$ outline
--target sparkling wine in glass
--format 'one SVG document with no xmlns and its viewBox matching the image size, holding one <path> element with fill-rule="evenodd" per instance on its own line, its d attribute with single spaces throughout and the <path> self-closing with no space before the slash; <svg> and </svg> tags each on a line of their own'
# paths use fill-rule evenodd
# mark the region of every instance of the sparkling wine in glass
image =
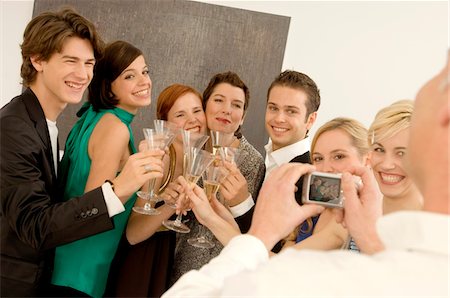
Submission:
<svg viewBox="0 0 450 298">
<path fill-rule="evenodd" d="M 220 166 L 215 166 L 213 162 L 202 174 L 203 182 L 203 187 L 208 199 L 210 200 L 216 196 L 219 189 L 221 181 L 227 175 L 227 171 Z M 187 240 L 190 245 L 201 248 L 211 248 L 215 246 L 215 245 L 211 240 L 207 238 L 207 234 L 204 226 L 202 224 L 196 237 Z"/>
<path fill-rule="evenodd" d="M 187 174 L 186 176 L 186 180 L 192 184 L 196 184 L 200 178 L 200 176 L 190 175 L 192 174 Z"/>
<path fill-rule="evenodd" d="M 211 130 L 210 132 L 211 140 L 212 151 L 213 155 L 218 155 L 218 150 L 222 147 L 227 145 L 227 141 L 228 143 L 230 140 L 229 134 L 223 133 L 225 132 Z"/>
<path fill-rule="evenodd" d="M 220 183 L 209 180 L 203 180 L 203 184 L 205 192 L 207 197 L 210 198 L 216 195 L 220 187 Z"/>
<path fill-rule="evenodd" d="M 198 181 L 202 174 L 208 166 L 210 166 L 214 159 L 213 155 L 207 151 L 195 148 L 190 148 L 191 153 L 190 154 L 193 158 L 186 172 L 185 178 L 189 183 L 193 187 Z M 169 229 L 182 233 L 189 233 L 190 229 L 181 221 L 182 217 L 182 213 L 180 213 L 175 220 L 165 220 L 161 223 Z"/>
</svg>

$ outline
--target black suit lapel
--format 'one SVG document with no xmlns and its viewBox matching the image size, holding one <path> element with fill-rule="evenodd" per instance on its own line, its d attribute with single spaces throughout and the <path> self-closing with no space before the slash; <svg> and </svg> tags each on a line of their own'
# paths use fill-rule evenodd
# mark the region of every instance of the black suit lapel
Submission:
<svg viewBox="0 0 450 298">
<path fill-rule="evenodd" d="M 305 163 L 309 163 L 310 165 L 311 161 L 310 156 L 310 152 L 308 151 L 303 154 L 295 157 L 289 162 L 296 162 Z"/>
<path fill-rule="evenodd" d="M 309 150 L 308 152 L 305 153 L 301 155 L 297 156 L 290 161 L 290 162 L 307 163 L 311 163 L 310 154 Z M 303 177 L 299 177 L 301 178 L 297 181 L 296 185 L 298 189 L 296 193 L 295 192 L 296 201 L 302 206 L 301 197 L 303 186 Z"/>
<path fill-rule="evenodd" d="M 35 128 L 44 145 L 47 159 L 50 161 L 53 175 L 52 179 L 53 179 L 55 183 L 56 175 L 56 171 L 55 171 L 53 158 L 52 149 L 48 127 L 45 115 L 43 110 L 35 94 L 28 87 L 23 94 L 23 101 L 27 109 L 30 118 L 35 124 Z"/>
<path fill-rule="evenodd" d="M 23 101 L 28 111 L 29 116 L 31 120 L 35 123 L 35 127 L 40 137 L 43 142 L 47 147 L 50 143 L 50 138 L 44 112 L 37 98 L 31 90 L 32 89 L 27 89 L 23 94 Z"/>
</svg>

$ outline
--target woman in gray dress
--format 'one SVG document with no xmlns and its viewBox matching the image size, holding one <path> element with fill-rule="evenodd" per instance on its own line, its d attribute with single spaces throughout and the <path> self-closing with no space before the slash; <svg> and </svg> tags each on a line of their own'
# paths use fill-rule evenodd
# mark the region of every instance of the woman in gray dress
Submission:
<svg viewBox="0 0 450 298">
<path fill-rule="evenodd" d="M 243 233 L 247 232 L 250 226 L 253 210 L 254 201 L 264 180 L 265 170 L 264 160 L 262 156 L 246 139 L 240 132 L 240 128 L 243 123 L 249 103 L 249 89 L 236 73 L 230 72 L 224 72 L 213 76 L 203 94 L 203 105 L 206 116 L 208 129 L 212 131 L 222 131 L 226 137 L 223 146 L 238 148 L 240 153 L 236 163 L 239 170 L 227 176 L 226 181 L 222 182 L 219 192 Z M 192 231 L 188 234 L 177 233 L 175 255 L 171 281 L 175 282 L 179 277 L 189 270 L 198 269 L 220 253 L 223 247 L 210 231 L 206 230 L 207 238 L 212 239 L 215 246 L 209 249 L 195 247 L 188 244 L 187 239 L 195 237 L 201 227 L 193 213 L 189 212 L 185 219 L 189 219 L 187 224 Z"/>
</svg>

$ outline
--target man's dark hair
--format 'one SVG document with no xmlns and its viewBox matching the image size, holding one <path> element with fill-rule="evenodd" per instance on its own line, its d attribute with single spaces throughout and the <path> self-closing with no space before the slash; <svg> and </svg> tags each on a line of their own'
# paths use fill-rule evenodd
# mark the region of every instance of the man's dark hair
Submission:
<svg viewBox="0 0 450 298">
<path fill-rule="evenodd" d="M 307 95 L 308 99 L 306 103 L 306 109 L 307 109 L 305 117 L 306 117 L 305 122 L 310 114 L 317 111 L 320 105 L 320 92 L 316 84 L 310 77 L 305 74 L 296 71 L 290 70 L 286 70 L 278 75 L 272 83 L 269 88 L 267 94 L 267 99 L 269 98 L 269 94 L 273 87 L 277 86 L 288 87 L 304 91 Z"/>
</svg>

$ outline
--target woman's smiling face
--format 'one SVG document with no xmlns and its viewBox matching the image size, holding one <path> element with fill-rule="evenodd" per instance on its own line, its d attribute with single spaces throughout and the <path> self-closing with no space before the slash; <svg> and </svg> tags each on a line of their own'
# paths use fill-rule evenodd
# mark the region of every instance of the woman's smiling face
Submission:
<svg viewBox="0 0 450 298">
<path fill-rule="evenodd" d="M 204 134 L 206 133 L 206 121 L 205 114 L 203 110 L 202 103 L 201 99 L 193 93 L 189 92 L 181 96 L 177 99 L 168 113 L 167 116 L 168 121 L 172 122 L 182 129 Z"/>
<path fill-rule="evenodd" d="M 207 100 L 205 112 L 209 130 L 222 131 L 230 134 L 235 132 L 243 122 L 244 118 L 244 112 L 245 96 L 244 92 L 241 88 L 233 86 L 227 83 L 219 83 L 214 89 L 211 95 Z"/>
<path fill-rule="evenodd" d="M 405 171 L 403 163 L 407 153 L 407 146 L 409 139 L 409 128 L 400 131 L 396 134 L 384 140 L 375 142 L 372 146 L 371 151 L 370 163 L 381 191 L 386 197 L 396 197 L 404 195 L 408 191 L 412 184 L 412 182 Z"/>
</svg>

